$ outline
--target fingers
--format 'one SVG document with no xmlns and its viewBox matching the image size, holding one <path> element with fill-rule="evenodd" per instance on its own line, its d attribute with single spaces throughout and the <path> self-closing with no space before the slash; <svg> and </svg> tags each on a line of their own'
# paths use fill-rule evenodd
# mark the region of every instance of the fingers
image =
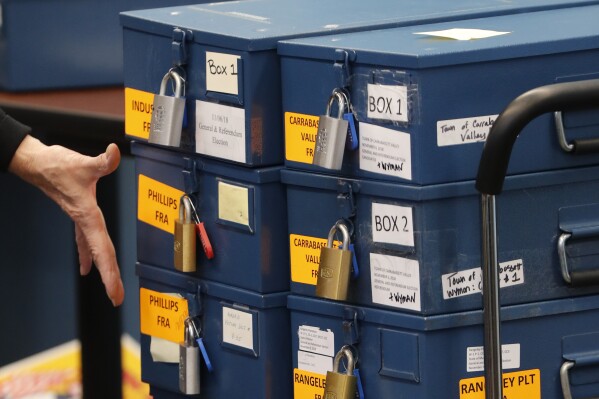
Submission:
<svg viewBox="0 0 599 399">
<path fill-rule="evenodd" d="M 94 211 L 89 213 L 85 219 L 81 221 L 80 225 L 81 233 L 88 245 L 89 252 L 100 274 L 108 296 L 111 300 L 114 306 L 118 306 L 123 302 L 124 296 L 124 290 L 117 261 L 114 247 L 108 235 L 103 217 L 99 208 L 96 207 Z"/>
<path fill-rule="evenodd" d="M 79 226 L 76 223 L 75 228 L 75 236 L 78 249 L 78 253 L 80 266 L 80 274 L 83 276 L 87 275 L 91 270 L 92 262 L 92 258 L 90 250 L 86 240 Z"/>
<path fill-rule="evenodd" d="M 93 166 L 97 173 L 96 177 L 99 178 L 108 175 L 116 170 L 120 162 L 121 157 L 120 152 L 117 145 L 113 143 L 110 143 L 105 152 L 99 155 L 93 159 Z"/>
</svg>

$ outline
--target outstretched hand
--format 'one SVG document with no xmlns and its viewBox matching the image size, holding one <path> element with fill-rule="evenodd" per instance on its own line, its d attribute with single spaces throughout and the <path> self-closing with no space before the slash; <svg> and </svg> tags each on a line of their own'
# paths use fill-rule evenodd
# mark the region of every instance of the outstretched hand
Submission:
<svg viewBox="0 0 599 399">
<path fill-rule="evenodd" d="M 39 188 L 62 208 L 75 223 L 76 241 L 78 248 L 81 275 L 86 275 L 90 272 L 93 261 L 99 271 L 106 291 L 114 306 L 120 305 L 124 298 L 124 290 L 113 244 L 108 234 L 104 218 L 96 200 L 96 185 L 98 180 L 116 170 L 120 161 L 120 153 L 116 144 L 110 144 L 104 153 L 96 157 L 89 157 L 60 146 L 47 146 L 31 136 L 27 136 L 20 145 L 9 166 L 9 170 L 23 179 Z"/>
</svg>

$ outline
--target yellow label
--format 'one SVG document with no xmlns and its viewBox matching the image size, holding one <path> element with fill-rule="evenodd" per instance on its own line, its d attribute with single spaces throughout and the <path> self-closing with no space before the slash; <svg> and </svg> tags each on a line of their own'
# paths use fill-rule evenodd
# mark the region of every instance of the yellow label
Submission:
<svg viewBox="0 0 599 399">
<path fill-rule="evenodd" d="M 510 373 L 503 373 L 503 399 L 541 399 L 541 392 L 540 369 L 533 369 Z M 484 388 L 485 382 L 485 377 L 474 377 L 476 378 L 462 379 L 459 384 L 460 399 L 485 399 L 485 392 Z"/>
<path fill-rule="evenodd" d="M 285 132 L 286 160 L 311 164 L 313 160 L 316 137 L 318 130 L 319 117 L 305 114 L 285 112 Z"/>
<path fill-rule="evenodd" d="M 130 88 L 125 88 L 125 133 L 128 135 L 137 137 L 148 140 L 149 136 L 154 97 L 153 93 L 138 90 Z"/>
<path fill-rule="evenodd" d="M 325 386 L 326 386 L 326 376 L 321 374 L 311 372 L 295 368 L 293 373 L 294 385 L 294 399 L 323 399 Z"/>
<path fill-rule="evenodd" d="M 179 201 L 184 192 L 143 175 L 139 173 L 138 178 L 138 219 L 153 226 L 174 235 L 175 220 L 179 218 Z"/>
<path fill-rule="evenodd" d="M 178 297 L 173 294 L 162 293 L 143 288 L 140 288 L 140 327 L 141 333 L 155 337 L 178 343 L 184 342 L 184 323 L 188 316 L 188 305 L 187 300 Z"/>
<path fill-rule="evenodd" d="M 293 234 L 290 234 L 290 248 L 291 280 L 297 282 L 305 284 L 316 285 L 319 265 L 321 248 L 327 245 L 327 239 Z M 335 240 L 332 247 L 338 248 L 342 242 Z"/>
</svg>

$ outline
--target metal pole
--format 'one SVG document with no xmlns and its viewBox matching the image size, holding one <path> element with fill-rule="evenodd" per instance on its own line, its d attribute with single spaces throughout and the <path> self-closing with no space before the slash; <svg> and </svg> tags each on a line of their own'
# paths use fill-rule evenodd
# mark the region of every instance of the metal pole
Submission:
<svg viewBox="0 0 599 399">
<path fill-rule="evenodd" d="M 496 212 L 495 195 L 482 194 L 481 198 L 482 220 L 482 258 L 483 304 L 484 326 L 484 352 L 485 374 L 485 387 L 487 399 L 503 399 L 502 388 L 502 366 L 500 332 L 499 273 L 497 257 Z"/>
</svg>

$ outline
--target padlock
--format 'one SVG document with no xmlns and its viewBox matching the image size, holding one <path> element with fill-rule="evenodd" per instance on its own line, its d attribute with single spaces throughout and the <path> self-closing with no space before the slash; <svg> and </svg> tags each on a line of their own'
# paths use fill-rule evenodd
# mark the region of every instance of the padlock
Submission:
<svg viewBox="0 0 599 399">
<path fill-rule="evenodd" d="M 338 300 L 346 300 L 351 270 L 352 254 L 349 248 L 349 232 L 345 224 L 338 222 L 331 229 L 328 234 L 327 247 L 321 247 L 319 268 L 317 278 L 316 295 L 323 298 Z M 333 248 L 333 242 L 337 230 L 341 231 L 343 237 L 342 242 L 342 248 Z"/>
<path fill-rule="evenodd" d="M 196 247 L 195 224 L 192 219 L 192 211 L 191 200 L 187 195 L 183 195 L 180 200 L 179 207 L 179 219 L 175 221 L 174 248 L 174 265 L 176 270 L 184 272 L 196 272 Z"/>
<path fill-rule="evenodd" d="M 181 96 L 184 89 L 184 82 L 181 76 L 174 70 L 170 70 L 163 78 L 160 86 L 160 90 L 159 94 L 154 96 L 152 116 L 150 127 L 149 142 L 155 144 L 176 147 L 180 146 L 185 106 L 185 98 Z M 166 91 L 167 83 L 172 79 L 174 82 L 174 96 L 167 96 Z"/>
<path fill-rule="evenodd" d="M 326 386 L 324 392 L 323 399 L 355 399 L 357 388 L 357 378 L 354 374 L 354 370 L 355 364 L 353 354 L 348 348 L 344 347 L 334 357 L 333 371 L 328 371 L 326 375 Z M 347 365 L 345 375 L 339 372 L 341 357 L 347 358 Z"/>
<path fill-rule="evenodd" d="M 313 160 L 313 164 L 329 169 L 336 170 L 340 170 L 342 166 L 344 151 L 348 128 L 348 121 L 343 119 L 343 115 L 346 107 L 344 96 L 338 92 L 334 92 L 329 99 L 325 115 L 320 115 Z M 337 118 L 331 117 L 330 114 L 332 106 L 336 99 L 338 103 L 338 114 Z"/>
<path fill-rule="evenodd" d="M 188 395 L 195 395 L 200 393 L 200 349 L 196 343 L 195 330 L 192 319 L 190 318 L 185 319 L 184 342 L 179 349 L 179 387 L 181 392 Z"/>
</svg>

